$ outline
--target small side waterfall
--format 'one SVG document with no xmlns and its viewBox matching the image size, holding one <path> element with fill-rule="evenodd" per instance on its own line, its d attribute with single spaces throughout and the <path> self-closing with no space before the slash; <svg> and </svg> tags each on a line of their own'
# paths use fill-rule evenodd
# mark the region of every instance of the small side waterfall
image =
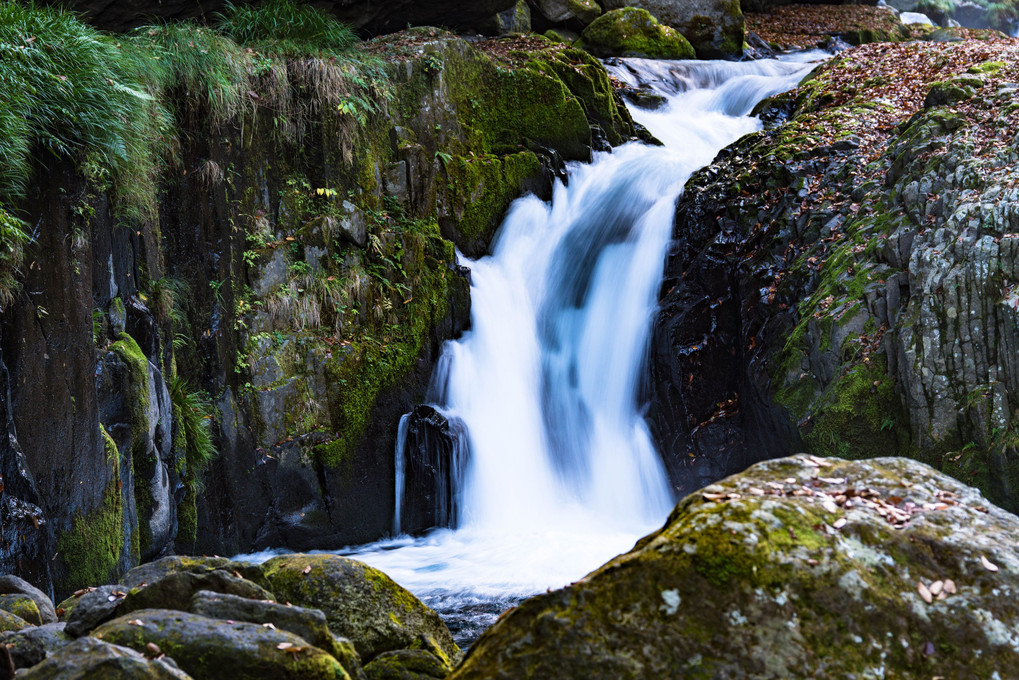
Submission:
<svg viewBox="0 0 1019 680">
<path fill-rule="evenodd" d="M 623 550 L 663 521 L 674 501 L 638 404 L 639 383 L 645 367 L 648 337 L 678 197 L 687 179 L 726 145 L 760 126 L 748 113 L 761 98 L 793 87 L 820 55 L 743 63 L 616 60 L 609 67 L 615 76 L 635 86 L 651 86 L 668 101 L 657 111 L 634 111 L 635 118 L 666 144 L 662 148 L 634 143 L 597 156 L 592 164 L 571 166 L 568 186 L 559 183 L 549 204 L 530 195 L 513 203 L 488 257 L 468 263 L 472 270 L 472 328 L 459 341 L 448 343 L 432 379 L 431 404 L 401 421 L 397 462 L 396 531 L 415 531 L 428 526 L 450 526 L 417 539 L 402 537 L 354 550 L 351 554 L 383 570 L 445 615 L 461 641 L 471 641 L 497 614 L 518 599 L 575 580 Z M 414 494 L 425 497 L 424 508 L 411 509 Z"/>
</svg>

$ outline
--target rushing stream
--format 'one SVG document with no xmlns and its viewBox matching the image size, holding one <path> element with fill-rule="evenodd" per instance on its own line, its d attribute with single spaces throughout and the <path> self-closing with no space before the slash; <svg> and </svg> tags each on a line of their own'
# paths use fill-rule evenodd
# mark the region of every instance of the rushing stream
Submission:
<svg viewBox="0 0 1019 680">
<path fill-rule="evenodd" d="M 650 86 L 668 99 L 658 111 L 635 110 L 634 117 L 666 144 L 662 147 L 632 143 L 570 167 L 569 186 L 558 185 L 549 204 L 530 195 L 513 203 L 488 257 L 466 263 L 472 270 L 472 329 L 458 341 L 448 343 L 433 377 L 430 399 L 443 412 L 464 422 L 470 454 L 456 491 L 459 508 L 457 529 L 436 530 L 421 538 L 401 537 L 340 552 L 380 568 L 443 615 L 461 646 L 471 643 L 502 611 L 525 597 L 570 583 L 607 561 L 659 526 L 675 502 L 643 419 L 637 397 L 677 198 L 691 173 L 710 162 L 721 148 L 760 126 L 748 113 L 761 98 L 793 87 L 820 55 L 740 63 L 619 60 L 609 67 L 615 76 L 632 85 Z"/>
</svg>

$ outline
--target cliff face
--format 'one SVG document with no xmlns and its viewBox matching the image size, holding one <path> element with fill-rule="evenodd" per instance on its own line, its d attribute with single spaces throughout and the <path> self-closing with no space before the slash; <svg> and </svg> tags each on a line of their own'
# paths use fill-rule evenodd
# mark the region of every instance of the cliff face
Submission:
<svg viewBox="0 0 1019 680">
<path fill-rule="evenodd" d="M 1014 137 L 1012 46 L 1007 40 L 954 44 L 871 45 L 847 52 L 820 68 L 795 94 L 775 99 L 762 110 L 768 129 L 742 139 L 691 180 L 677 209 L 676 244 L 670 256 L 655 335 L 650 383 L 653 427 L 680 489 L 687 491 L 763 458 L 794 450 L 852 458 L 894 454 L 917 458 L 982 489 L 990 499 L 1012 510 L 1017 507 L 1015 425 L 1016 402 L 1013 245 Z"/>
<path fill-rule="evenodd" d="M 365 46 L 370 71 L 352 71 L 349 62 L 312 55 L 281 58 L 240 51 L 241 93 L 229 107 L 217 106 L 217 91 L 183 80 L 154 94 L 173 114 L 174 142 L 149 196 L 154 210 L 128 217 L 116 206 L 125 189 L 86 156 L 37 156 L 25 196 L 0 216 L 18 220 L 33 239 L 25 245 L 13 302 L 4 306 L 0 339 L 0 458 L 4 480 L 1 511 L 4 569 L 63 591 L 110 580 L 132 565 L 170 550 L 228 554 L 275 546 L 301 548 L 337 546 L 381 537 L 392 526 L 394 441 L 398 417 L 422 399 L 440 344 L 462 332 L 469 320 L 468 271 L 456 264 L 454 245 L 473 255 L 482 254 L 509 201 L 525 191 L 547 192 L 564 159 L 587 158 L 593 146 L 622 143 L 636 132 L 598 63 L 583 53 L 539 40 L 470 45 L 427 28 L 395 36 L 386 45 Z"/>
</svg>

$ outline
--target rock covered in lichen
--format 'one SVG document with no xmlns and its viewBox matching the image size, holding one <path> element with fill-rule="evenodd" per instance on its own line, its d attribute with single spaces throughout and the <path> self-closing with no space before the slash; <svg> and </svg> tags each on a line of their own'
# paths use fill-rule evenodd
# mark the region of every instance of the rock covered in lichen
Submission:
<svg viewBox="0 0 1019 680">
<path fill-rule="evenodd" d="M 979 492 L 912 460 L 885 458 L 854 462 L 801 456 L 765 462 L 683 499 L 660 531 L 641 540 L 634 550 L 617 558 L 570 587 L 531 599 L 502 619 L 478 641 L 453 678 L 639 678 L 662 677 L 714 678 L 925 677 L 1008 677 L 1019 671 L 1019 550 L 1014 541 L 1019 519 L 987 502 Z"/>
<path fill-rule="evenodd" d="M 683 35 L 671 27 L 661 24 L 647 10 L 635 8 L 623 8 L 608 12 L 594 20 L 582 33 L 583 44 L 589 51 L 600 56 L 615 56 L 669 59 L 690 59 L 695 56 L 694 49 Z"/>
</svg>

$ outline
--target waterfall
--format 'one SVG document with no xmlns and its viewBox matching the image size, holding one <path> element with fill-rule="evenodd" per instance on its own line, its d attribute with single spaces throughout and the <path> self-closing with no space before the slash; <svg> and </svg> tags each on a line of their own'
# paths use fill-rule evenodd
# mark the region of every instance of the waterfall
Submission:
<svg viewBox="0 0 1019 680">
<path fill-rule="evenodd" d="M 569 168 L 569 185 L 558 184 L 548 204 L 531 195 L 514 202 L 487 257 L 467 263 L 472 271 L 472 328 L 461 339 L 448 343 L 433 376 L 430 397 L 438 414 L 461 421 L 469 455 L 459 475 L 459 523 L 455 529 L 437 530 L 421 538 L 401 537 L 348 552 L 384 571 L 446 616 L 459 640 L 469 641 L 502 610 L 518 599 L 580 578 L 662 523 L 674 501 L 642 415 L 638 394 L 677 199 L 687 179 L 726 145 L 760 127 L 748 112 L 764 97 L 794 87 L 819 54 L 794 58 L 743 63 L 616 60 L 608 66 L 616 77 L 635 86 L 651 87 L 666 97 L 666 105 L 655 111 L 634 110 L 635 118 L 666 144 L 661 147 L 632 143 Z M 402 459 L 408 429 L 405 420 L 400 428 L 398 515 L 407 508 L 408 461 Z"/>
</svg>

